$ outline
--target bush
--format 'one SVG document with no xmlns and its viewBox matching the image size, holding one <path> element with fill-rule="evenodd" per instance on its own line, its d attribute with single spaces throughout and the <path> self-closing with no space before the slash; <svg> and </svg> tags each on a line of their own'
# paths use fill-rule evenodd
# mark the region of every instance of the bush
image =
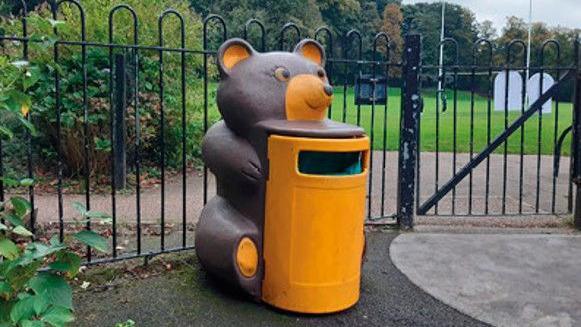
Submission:
<svg viewBox="0 0 581 327">
<path fill-rule="evenodd" d="M 0 290 L 0 326 L 63 326 L 74 320 L 72 301 L 72 291 L 67 281 L 73 278 L 78 274 L 82 260 L 77 254 L 70 250 L 67 244 L 73 241 L 81 243 L 103 252 L 107 251 L 108 241 L 94 232 L 86 230 L 76 233 L 63 244 L 56 235 L 46 244 L 33 240 L 33 235 L 25 226 L 24 222 L 31 210 L 30 203 L 22 198 L 13 196 L 7 203 L 0 203 L 0 218 L 4 221 L 0 225 Z M 102 213 L 87 211 L 80 205 L 76 205 L 82 215 L 84 221 L 98 219 L 102 221 L 110 221 L 109 217 Z M 16 183 L 20 186 L 26 187 L 31 185 L 34 181 L 26 179 Z M 14 184 L 14 181 L 5 180 L 5 182 Z M 78 222 L 84 224 L 83 220 Z"/>
<path fill-rule="evenodd" d="M 45 4 L 29 15 L 28 21 L 31 38 L 43 42 L 30 44 L 31 61 L 39 71 L 38 83 L 29 89 L 31 117 L 39 132 L 34 141 L 41 160 L 48 167 L 53 167 L 58 146 L 57 137 L 55 74 L 60 78 L 61 145 L 65 176 L 75 176 L 84 172 L 85 145 L 83 95 L 83 76 L 80 47 L 59 45 L 59 63 L 53 62 L 53 44 L 57 40 L 52 31 L 56 26 L 60 40 L 80 40 L 80 17 L 76 8 L 67 4 L 60 6 L 58 21 L 52 21 L 49 7 Z M 138 68 L 128 66 L 127 148 L 129 164 L 134 163 L 135 125 L 135 109 L 132 104 L 135 86 L 133 82 L 135 71 L 139 70 L 139 107 L 141 130 L 141 154 L 144 165 L 159 166 L 161 155 L 160 108 L 158 51 L 140 50 Z M 107 174 L 109 167 L 110 146 L 109 53 L 108 48 L 88 46 L 87 50 L 88 132 L 90 165 L 90 174 Z M 166 126 L 165 132 L 166 166 L 180 168 L 182 151 L 181 104 L 181 67 L 180 54 L 165 52 L 164 57 L 165 108 Z M 176 0 L 148 1 L 129 0 L 123 2 L 133 7 L 139 19 L 139 43 L 143 45 L 158 45 L 158 15 L 162 8 L 174 8 L 184 16 L 186 31 L 186 47 L 196 49 L 201 49 L 201 20 L 185 2 Z M 202 117 L 202 93 L 200 77 L 202 73 L 202 56 L 188 54 L 186 58 L 187 70 L 186 124 L 188 159 L 190 163 L 198 158 L 202 133 L 198 131 Z M 108 43 L 108 19 L 110 9 L 120 2 L 111 0 L 96 0 L 82 3 L 86 14 L 87 39 L 92 42 Z M 115 14 L 115 43 L 132 43 L 132 20 L 127 10 L 121 10 Z M 180 47 L 179 20 L 171 15 L 164 20 L 164 44 L 169 47 Z M 2 21 L 1 27 L 6 35 L 21 35 L 19 18 L 11 17 Z M 13 42 L 4 44 L 3 53 L 12 60 L 21 56 L 21 45 Z M 115 54 L 125 55 L 131 63 L 133 51 L 116 49 Z"/>
</svg>

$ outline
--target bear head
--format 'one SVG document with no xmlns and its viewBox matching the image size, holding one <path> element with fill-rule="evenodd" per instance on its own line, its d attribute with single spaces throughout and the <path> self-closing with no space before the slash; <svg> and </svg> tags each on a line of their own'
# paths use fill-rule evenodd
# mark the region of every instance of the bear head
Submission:
<svg viewBox="0 0 581 327">
<path fill-rule="evenodd" d="M 218 50 L 218 65 L 221 76 L 217 94 L 217 99 L 219 110 L 227 126 L 237 134 L 243 137 L 247 136 L 252 129 L 257 123 L 268 120 L 323 120 L 326 116 L 326 110 L 331 103 L 333 90 L 329 83 L 324 69 L 325 55 L 323 48 L 318 42 L 308 39 L 301 41 L 295 48 L 293 52 L 276 52 L 260 53 L 254 50 L 250 44 L 241 39 L 234 38 L 226 41 Z"/>
</svg>

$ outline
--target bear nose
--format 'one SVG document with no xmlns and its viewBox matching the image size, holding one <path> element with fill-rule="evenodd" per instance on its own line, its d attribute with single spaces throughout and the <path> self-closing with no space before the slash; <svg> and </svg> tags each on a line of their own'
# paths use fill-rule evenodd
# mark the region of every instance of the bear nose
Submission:
<svg viewBox="0 0 581 327">
<path fill-rule="evenodd" d="M 333 93 L 333 87 L 330 85 L 325 85 L 324 88 L 324 92 L 329 96 L 331 96 Z"/>
</svg>

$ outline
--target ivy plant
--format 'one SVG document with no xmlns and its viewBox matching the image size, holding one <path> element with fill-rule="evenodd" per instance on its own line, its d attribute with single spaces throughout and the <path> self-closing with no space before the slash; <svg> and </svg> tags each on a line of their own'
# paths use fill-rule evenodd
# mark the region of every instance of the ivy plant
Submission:
<svg viewBox="0 0 581 327">
<path fill-rule="evenodd" d="M 108 240 L 93 231 L 84 230 L 68 236 L 62 243 L 56 235 L 46 243 L 35 240 L 32 232 L 26 227 L 25 222 L 32 209 L 30 203 L 24 198 L 16 196 L 0 204 L 0 326 L 19 326 L 23 327 L 52 326 L 57 327 L 66 325 L 74 320 L 74 314 L 72 300 L 72 289 L 68 282 L 78 274 L 81 264 L 81 259 L 70 247 L 73 242 L 79 242 L 102 252 L 108 251 Z M 106 214 L 87 210 L 79 203 L 74 206 L 81 214 L 81 221 L 96 220 L 107 223 L 111 220 Z M 17 182 L 5 180 L 9 183 L 16 183 L 20 186 L 29 186 L 34 182 L 28 178 Z"/>
</svg>

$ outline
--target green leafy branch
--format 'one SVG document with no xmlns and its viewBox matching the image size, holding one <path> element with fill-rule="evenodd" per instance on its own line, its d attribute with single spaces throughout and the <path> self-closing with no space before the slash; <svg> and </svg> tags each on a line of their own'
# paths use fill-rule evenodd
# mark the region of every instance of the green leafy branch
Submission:
<svg viewBox="0 0 581 327">
<path fill-rule="evenodd" d="M 74 320 L 72 300 L 72 291 L 67 281 L 77 275 L 81 266 L 81 258 L 69 248 L 71 242 L 79 242 L 104 253 L 109 250 L 108 240 L 93 231 L 85 230 L 78 232 L 61 242 L 57 236 L 52 237 L 47 244 L 34 240 L 34 235 L 25 225 L 25 219 L 32 210 L 30 203 L 24 198 L 16 196 L 0 204 L 0 326 L 52 326 L 57 327 L 64 326 Z M 105 223 L 111 222 L 110 217 L 104 213 L 86 210 L 80 203 L 74 205 L 85 221 L 95 219 Z M 24 187 L 33 185 L 34 181 L 27 179 L 17 181 L 5 179 L 3 181 Z"/>
</svg>

